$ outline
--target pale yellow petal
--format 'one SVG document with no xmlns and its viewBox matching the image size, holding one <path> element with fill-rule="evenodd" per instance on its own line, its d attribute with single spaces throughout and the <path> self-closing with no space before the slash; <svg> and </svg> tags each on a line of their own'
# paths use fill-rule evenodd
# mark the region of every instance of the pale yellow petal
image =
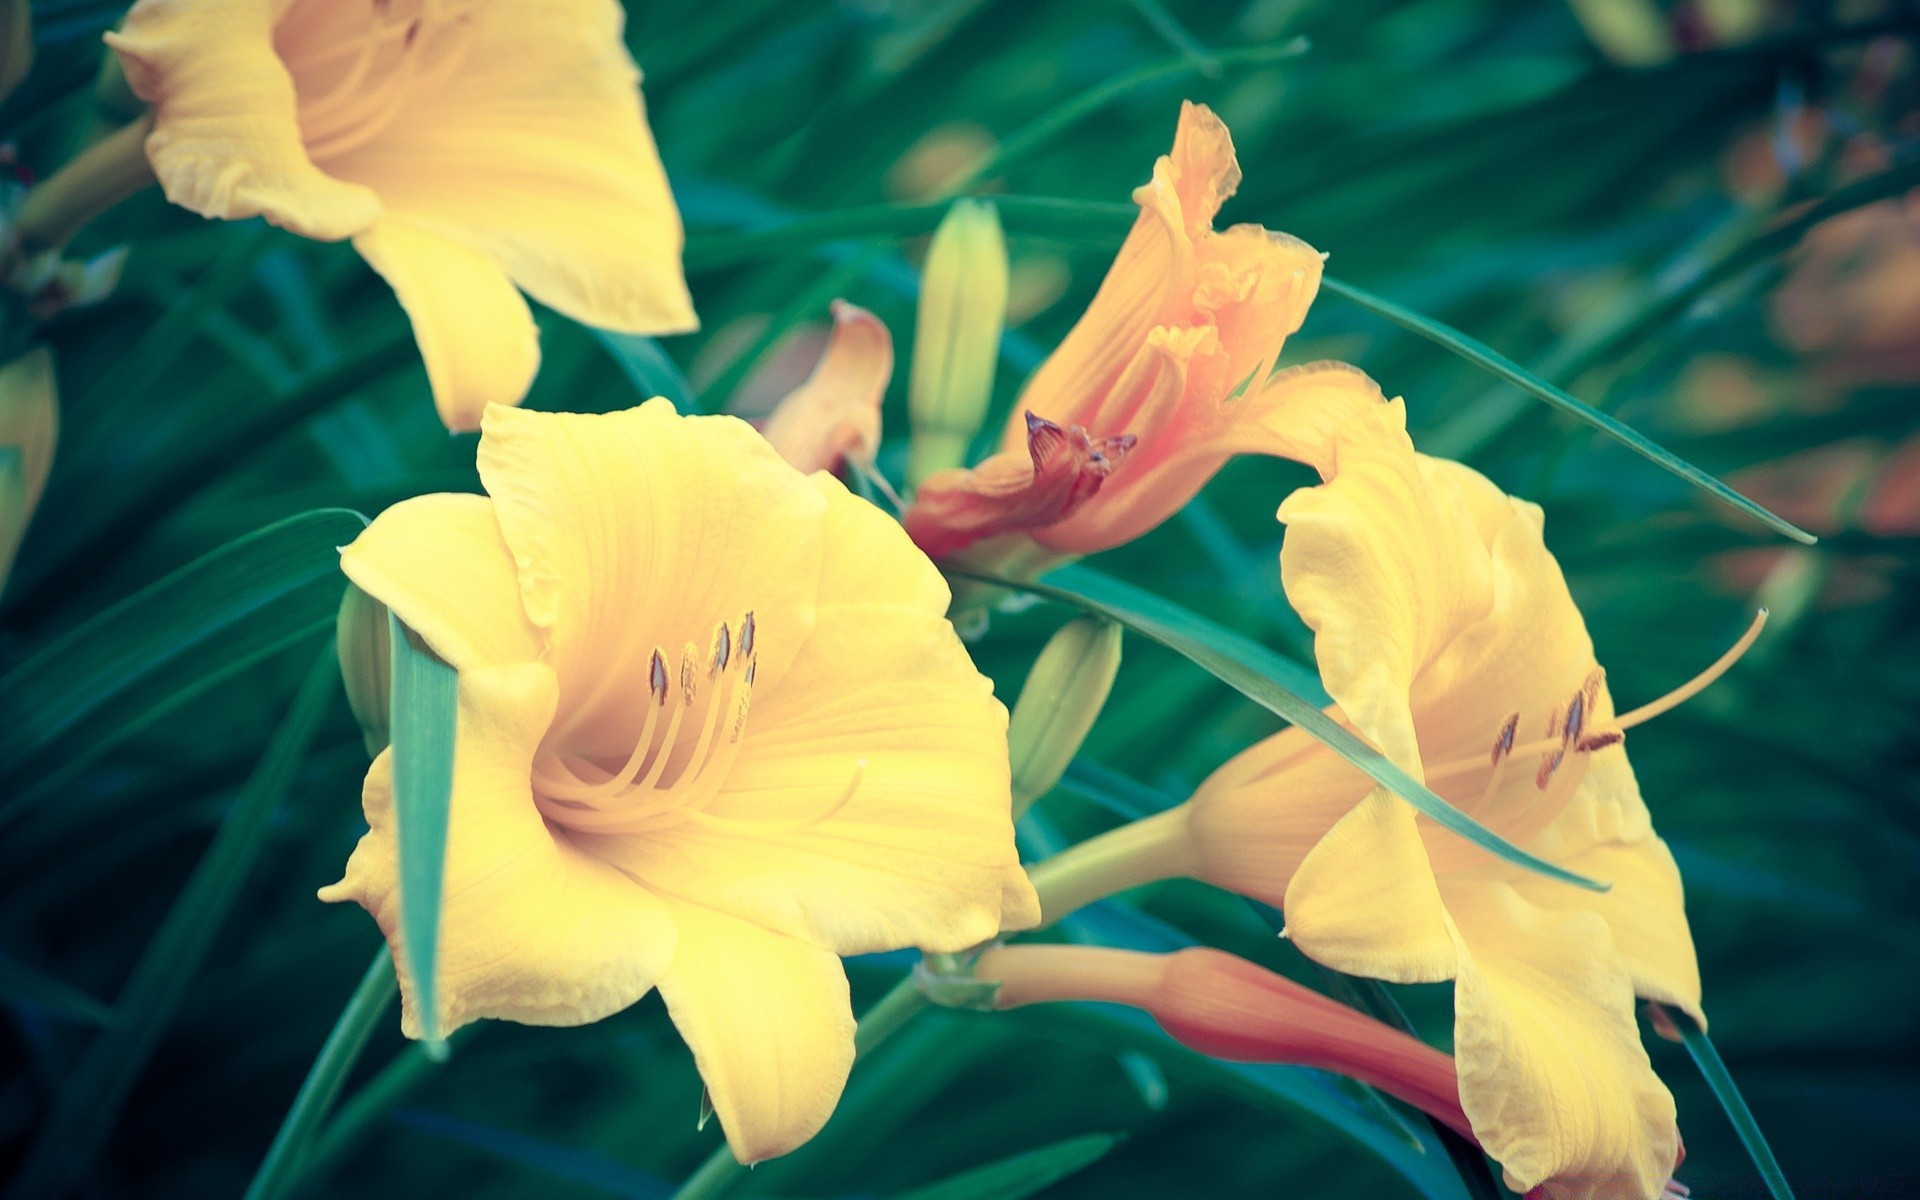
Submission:
<svg viewBox="0 0 1920 1200">
<path fill-rule="evenodd" d="M 1543 910 L 1506 884 L 1447 880 L 1442 884 L 1463 945 L 1455 991 L 1455 1050 L 1463 1106 L 1482 1145 L 1504 1166 L 1509 1186 L 1521 1192 L 1544 1183 L 1552 1200 L 1657 1200 L 1677 1162 L 1679 1143 L 1674 1102 L 1649 1063 L 1636 1022 L 1633 987 L 1603 920 L 1593 912 Z"/>
<path fill-rule="evenodd" d="M 444 659 L 460 670 L 535 661 L 540 657 L 540 642 L 521 605 L 516 570 L 487 497 L 442 493 L 409 498 L 387 509 L 353 542 L 341 550 L 342 571 L 362 589 L 382 602 Z"/>
<path fill-rule="evenodd" d="M 845 974 L 838 958 L 829 951 L 697 904 L 667 896 L 665 900 L 679 931 L 672 964 L 658 985 L 672 1019 L 693 1052 L 716 1115 L 737 1159 L 749 1164 L 786 1154 L 813 1136 L 832 1114 L 853 1063 L 855 1026 Z"/>
<path fill-rule="evenodd" d="M 1037 905 L 1012 841 L 1005 713 L 943 617 L 881 605 L 844 604 L 822 609 L 813 634 L 780 685 L 754 698 L 739 756 L 708 813 L 661 833 L 594 840 L 594 851 L 648 883 L 848 955 L 909 947 L 958 952 L 1037 919 Z"/>
<path fill-rule="evenodd" d="M 578 1025 L 598 1020 L 631 1005 L 655 985 L 675 955 L 675 925 L 658 899 L 630 878 L 580 850 L 540 818 L 529 791 L 530 760 L 554 712 L 555 684 L 551 671 L 535 663 L 462 672 L 454 792 L 450 811 L 437 979 L 443 1032 L 488 1016 L 544 1025 Z M 320 892 L 324 900 L 358 902 L 374 916 L 402 966 L 403 1028 L 418 1037 L 421 1026 L 399 929 L 390 750 L 379 756 L 367 777 L 363 801 L 370 828 L 349 860 L 344 879 Z"/>
<path fill-rule="evenodd" d="M 367 229 L 383 211 L 373 189 L 326 174 L 309 160 L 301 139 L 294 82 L 274 46 L 274 27 L 281 5 L 264 0 L 143 0 L 131 8 L 120 30 L 107 36 L 135 93 L 154 106 L 155 129 L 147 144 L 149 158 L 170 201 L 211 218 L 236 219 L 259 216 L 302 235 L 323 240 L 340 240 Z"/>
<path fill-rule="evenodd" d="M 869 311 L 843 301 L 833 302 L 834 327 L 826 349 L 808 380 L 781 401 L 763 424 L 763 434 L 784 459 L 803 472 L 837 469 L 845 459 L 870 466 L 880 443 L 881 406 L 892 373 L 893 357 L 891 338 L 886 326 Z"/>
<path fill-rule="evenodd" d="M 1573 871 L 1614 885 L 1606 894 L 1571 888 L 1503 864 L 1486 866 L 1479 874 L 1484 878 L 1501 878 L 1539 909 L 1548 912 L 1593 912 L 1607 923 L 1616 950 L 1637 995 L 1677 1007 L 1704 1024 L 1699 967 L 1685 912 L 1681 878 L 1668 847 L 1654 832 L 1625 750 L 1617 747 L 1596 752 L 1575 796 L 1549 827 L 1529 845 L 1532 850 Z"/>
<path fill-rule="evenodd" d="M 1452 977 L 1456 967 L 1455 933 L 1425 853 L 1413 809 L 1392 794 L 1377 789 L 1341 818 L 1300 864 L 1287 887 L 1283 903 L 1287 935 L 1304 954 L 1340 971 L 1403 983 L 1436 982 Z"/>
<path fill-rule="evenodd" d="M 722 622 L 737 636 L 748 612 L 755 618 L 756 692 L 774 687 L 810 632 L 821 573 L 822 522 L 828 503 L 816 485 L 780 459 L 756 430 L 732 417 L 681 418 L 664 399 L 605 415 L 540 413 L 494 406 L 486 413 L 478 466 L 518 566 L 523 599 L 561 681 L 560 717 L 570 754 L 619 762 L 627 758 L 647 708 L 650 657 L 658 647 L 673 673 L 688 652 L 702 673 Z"/>
<path fill-rule="evenodd" d="M 492 0 L 461 11 L 463 46 L 454 69 L 411 91 L 376 137 L 324 162 L 329 171 L 372 188 L 390 210 L 482 252 L 534 298 L 576 320 L 643 335 L 687 331 L 697 324 L 681 270 L 682 225 L 645 118 L 637 71 L 622 41 L 623 10 L 616 0 Z"/>
<path fill-rule="evenodd" d="M 476 430 L 488 404 L 517 405 L 531 384 L 540 360 L 537 331 L 525 302 L 496 264 L 477 250 L 408 222 L 387 218 L 353 239 L 356 250 L 390 283 L 412 323 L 438 410 L 447 428 L 456 432 Z"/>
</svg>

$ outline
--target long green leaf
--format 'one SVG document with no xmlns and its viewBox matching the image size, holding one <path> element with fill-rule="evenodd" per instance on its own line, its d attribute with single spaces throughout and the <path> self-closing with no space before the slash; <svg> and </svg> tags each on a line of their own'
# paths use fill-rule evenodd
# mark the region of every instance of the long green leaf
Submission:
<svg viewBox="0 0 1920 1200">
<path fill-rule="evenodd" d="M 1091 1134 L 1062 1141 L 963 1172 L 936 1183 L 898 1194 L 894 1200 L 1022 1200 L 1080 1171 L 1108 1154 L 1122 1139 L 1116 1134 Z"/>
<path fill-rule="evenodd" d="M 709 269 L 789 251 L 806 251 L 825 243 L 883 236 L 906 237 L 928 233 L 937 227 L 955 200 L 949 199 L 923 202 L 864 206 L 790 217 L 745 229 L 689 231 L 685 260 L 688 270 Z M 992 199 L 1005 231 L 1108 246 L 1124 235 L 1140 211 L 1131 204 L 1016 195 L 994 195 Z"/>
<path fill-rule="evenodd" d="M 1782 1168 L 1720 1054 L 1706 1032 L 1683 1013 L 1674 1014 L 1672 1023 L 1679 1031 L 1684 1044 L 1727 1117 L 1774 1200 L 1794 1200 L 1794 1194 Z"/>
<path fill-rule="evenodd" d="M 1514 846 L 1439 797 L 1328 716 L 1306 697 L 1320 691 L 1317 680 L 1308 685 L 1305 669 L 1262 646 L 1165 599 L 1081 565 L 1074 565 L 1051 572 L 1043 582 L 1024 582 L 983 575 L 969 575 L 983 581 L 1030 592 L 1107 617 L 1178 652 L 1252 700 L 1299 727 L 1444 828 L 1505 861 L 1546 877 L 1596 891 L 1605 891 L 1611 886 L 1563 869 Z"/>
<path fill-rule="evenodd" d="M 399 873 L 399 900 L 402 943 L 427 1046 L 441 1043 L 437 999 L 437 954 L 449 804 L 452 796 L 458 697 L 458 673 L 423 644 L 397 617 L 389 616 L 392 645 L 391 735 L 394 805 Z"/>
<path fill-rule="evenodd" d="M 274 1200 L 286 1194 L 299 1177 L 316 1131 L 331 1109 L 367 1041 L 395 995 L 397 983 L 393 960 L 384 945 L 375 955 L 315 1059 L 266 1156 L 245 1193 L 244 1200 Z"/>
<path fill-rule="evenodd" d="M 315 638 L 332 626 L 343 587 L 336 549 L 359 534 L 366 519 L 346 509 L 324 509 L 292 517 L 237 540 L 177 570 L 45 646 L 0 678 L 0 774 L 13 794 L 0 807 L 0 823 L 29 808 L 119 742 L 249 666 L 302 641 Z"/>
<path fill-rule="evenodd" d="M 75 986 L 24 964 L 9 956 L 0 953 L 0 1000 L 37 1005 L 68 1019 L 104 1026 L 115 1023 L 116 1018 L 112 1008 Z"/>
<path fill-rule="evenodd" d="M 1323 278 L 1322 289 L 1345 298 L 1385 319 L 1464 358 L 1603 433 L 1654 464 L 1795 541 L 1812 545 L 1817 538 L 1744 496 L 1700 468 L 1681 459 L 1637 431 L 1552 384 L 1478 340 L 1437 321 L 1337 279 Z"/>
<path fill-rule="evenodd" d="M 609 353 L 634 385 L 646 398 L 665 397 L 682 413 L 702 412 L 697 394 L 680 369 L 653 338 L 597 328 L 592 329 L 593 335 Z"/>
<path fill-rule="evenodd" d="M 116 1007 L 118 1021 L 89 1042 L 77 1065 L 62 1083 L 26 1163 L 8 1194 L 15 1199 L 64 1193 L 79 1181 L 110 1133 L 124 1100 L 181 1004 L 265 842 L 272 813 L 292 785 L 339 681 L 331 646 L 314 663 L 254 771 L 123 988 Z"/>
</svg>

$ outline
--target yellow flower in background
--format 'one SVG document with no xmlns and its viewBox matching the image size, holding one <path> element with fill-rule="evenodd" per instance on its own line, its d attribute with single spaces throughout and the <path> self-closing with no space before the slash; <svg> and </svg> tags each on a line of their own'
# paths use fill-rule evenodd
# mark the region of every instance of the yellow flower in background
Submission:
<svg viewBox="0 0 1920 1200">
<path fill-rule="evenodd" d="M 489 495 L 426 495 L 389 508 L 341 556 L 345 572 L 459 670 L 459 721 L 439 963 L 443 1029 L 486 1016 L 559 1026 L 602 1019 L 657 987 L 692 1050 L 735 1155 L 747 1163 L 783 1154 L 808 1139 L 830 1115 L 853 1058 L 853 1022 L 840 955 L 914 946 L 953 953 L 1037 920 L 1037 901 L 1014 853 L 1004 712 L 943 617 L 948 589 L 895 523 L 824 474 L 800 475 L 747 425 L 730 417 L 682 418 L 660 400 L 610 416 L 545 414 L 493 407 L 485 417 L 478 466 Z M 389 751 L 370 770 L 363 796 L 370 829 L 326 899 L 359 901 L 377 919 L 401 962 Z M 403 988 L 406 1028 L 419 1030 L 413 997 Z"/>
<path fill-rule="evenodd" d="M 306 238 L 347 239 L 390 282 L 413 323 L 440 413 L 451 430 L 475 429 L 488 403 L 518 404 L 538 368 L 536 328 L 518 288 L 567 316 L 589 324 L 640 334 L 683 332 L 696 324 L 679 263 L 683 230 L 644 116 L 635 67 L 622 42 L 623 10 L 609 0 L 139 0 L 110 40 L 133 88 L 155 111 L 147 155 L 170 201 L 212 218 L 263 217 Z"/>
<path fill-rule="evenodd" d="M 940 471 L 924 480 L 904 521 L 917 542 L 937 559 L 959 556 L 982 566 L 1017 564 L 1023 569 L 1120 545 L 1149 531 L 1184 505 L 1231 456 L 1246 452 L 1300 457 L 1289 414 L 1300 390 L 1316 388 L 1315 372 L 1289 372 L 1267 381 L 1285 338 L 1298 329 L 1318 288 L 1322 256 L 1300 240 L 1247 224 L 1216 233 L 1212 220 L 1241 179 L 1229 132 L 1209 108 L 1183 104 L 1172 152 L 1156 162 L 1152 180 L 1133 193 L 1141 212 L 1089 309 L 1023 392 L 997 454 L 971 470 Z"/>
</svg>

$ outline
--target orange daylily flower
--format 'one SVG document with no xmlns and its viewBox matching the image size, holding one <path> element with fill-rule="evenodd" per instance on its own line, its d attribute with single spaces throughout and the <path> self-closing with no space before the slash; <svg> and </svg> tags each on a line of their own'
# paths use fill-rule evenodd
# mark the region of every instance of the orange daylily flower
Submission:
<svg viewBox="0 0 1920 1200">
<path fill-rule="evenodd" d="M 687 331 L 696 323 L 681 271 L 682 226 L 643 113 L 638 72 L 622 40 L 623 10 L 613 0 L 139 0 L 108 42 L 119 55 L 131 88 L 155 110 L 145 152 L 170 201 L 212 218 L 262 217 L 303 236 L 328 241 L 347 239 L 393 287 L 414 326 L 438 408 L 449 429 L 474 430 L 488 403 L 518 404 L 540 362 L 536 330 L 520 290 L 582 323 L 646 335 Z"/>
<path fill-rule="evenodd" d="M 1300 240 L 1250 224 L 1215 232 L 1212 220 L 1241 179 L 1229 132 L 1209 108 L 1184 104 L 1173 147 L 1133 197 L 1141 212 L 1089 309 L 1028 385 L 1007 428 L 1000 452 L 971 470 L 940 471 L 925 480 L 904 519 L 911 536 L 934 557 L 963 557 L 977 565 L 1034 564 L 1101 551 L 1140 536 L 1179 510 L 1233 454 L 1254 453 L 1301 457 L 1288 417 L 1300 391 L 1317 386 L 1316 371 L 1289 372 L 1267 381 L 1286 337 L 1298 329 L 1319 285 L 1322 256 Z"/>
</svg>

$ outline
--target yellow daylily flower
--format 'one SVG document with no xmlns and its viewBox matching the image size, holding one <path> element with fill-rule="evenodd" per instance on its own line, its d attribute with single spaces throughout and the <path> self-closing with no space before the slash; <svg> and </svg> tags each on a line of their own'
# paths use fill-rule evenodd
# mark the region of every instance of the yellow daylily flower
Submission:
<svg viewBox="0 0 1920 1200">
<path fill-rule="evenodd" d="M 1353 387 L 1343 420 L 1326 411 L 1323 484 L 1298 491 L 1283 504 L 1282 584 L 1315 636 L 1316 658 L 1337 718 L 1475 820 L 1540 857 L 1613 885 L 1607 894 L 1588 892 L 1515 868 L 1435 825 L 1304 733 L 1291 728 L 1245 751 L 1212 775 L 1186 804 L 1087 844 L 1077 857 L 1035 871 L 1051 917 L 1096 895 L 1154 879 L 1190 875 L 1284 908 L 1288 936 L 1309 956 L 1342 971 L 1406 983 L 1454 980 L 1460 1097 L 1475 1132 L 1516 1190 L 1567 1198 L 1660 1197 L 1680 1152 L 1673 1099 L 1651 1069 L 1634 1018 L 1636 993 L 1701 1017 L 1699 977 L 1674 860 L 1654 830 L 1623 746 L 1624 731 L 1699 691 L 1742 652 L 1759 626 L 1709 671 L 1665 699 L 1617 716 L 1585 626 L 1542 536 L 1542 514 L 1462 465 L 1417 454 L 1404 432 L 1404 408 L 1370 388 Z"/>
<path fill-rule="evenodd" d="M 892 521 L 824 473 L 797 473 L 749 425 L 729 417 L 683 418 L 658 400 L 614 415 L 543 414 L 495 406 L 484 417 L 478 468 L 489 495 L 426 495 L 389 508 L 341 555 L 344 572 L 460 671 L 458 732 L 438 971 L 443 1030 L 486 1016 L 560 1026 L 602 1019 L 657 987 L 694 1055 L 735 1155 L 749 1163 L 793 1150 L 830 1115 L 852 1061 L 854 1024 L 839 956 L 909 946 L 954 953 L 1037 919 L 1037 902 L 1013 849 L 1005 713 L 944 618 L 946 584 Z M 367 832 L 326 900 L 360 902 L 379 922 L 402 966 L 405 1028 L 420 1030 L 399 933 L 390 752 L 381 753 L 365 780 Z"/>
<path fill-rule="evenodd" d="M 683 332 L 696 326 L 681 270 L 682 227 L 643 112 L 638 73 L 622 42 L 623 10 L 612 0 L 139 0 L 109 40 L 133 89 L 155 109 L 146 153 L 170 201 L 212 218 L 262 217 L 303 236 L 329 241 L 351 238 L 357 250 L 392 285 L 413 323 L 439 411 L 450 430 L 475 429 L 488 403 L 517 404 L 540 362 L 535 326 L 517 287 L 569 317 L 593 325 L 642 334 Z"/>
<path fill-rule="evenodd" d="M 1228 129 L 1209 108 L 1183 103 L 1173 147 L 1132 196 L 1141 212 L 1088 310 L 1023 391 L 997 454 L 971 469 L 942 470 L 925 478 L 903 520 L 916 541 L 934 557 L 1036 572 L 1048 563 L 1104 550 L 1139 537 L 1176 512 L 1233 456 L 1244 452 L 1299 457 L 1290 414 L 1300 391 L 1318 387 L 1313 372 L 1286 372 L 1267 382 L 1285 339 L 1299 328 L 1319 286 L 1323 256 L 1296 238 L 1247 224 L 1216 232 L 1212 220 L 1242 178 Z"/>
</svg>

